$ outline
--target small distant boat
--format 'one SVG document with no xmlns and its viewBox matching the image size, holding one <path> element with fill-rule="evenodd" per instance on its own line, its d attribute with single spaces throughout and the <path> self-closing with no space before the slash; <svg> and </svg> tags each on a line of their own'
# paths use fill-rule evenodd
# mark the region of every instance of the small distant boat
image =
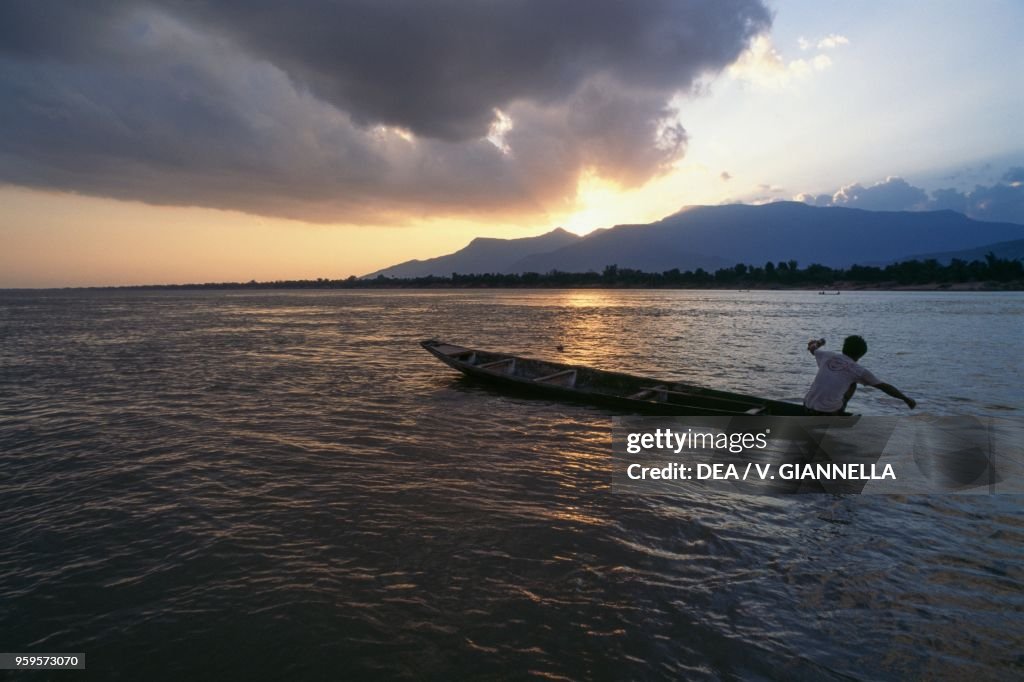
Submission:
<svg viewBox="0 0 1024 682">
<path fill-rule="evenodd" d="M 841 292 L 837 290 L 837 291 L 833 292 L 819 291 L 819 295 L 840 295 Z"/>
<path fill-rule="evenodd" d="M 533 359 L 507 354 L 477 350 L 435 340 L 426 340 L 420 345 L 444 363 L 470 377 L 488 382 L 498 387 L 538 394 L 554 399 L 586 402 L 638 413 L 723 416 L 744 415 L 802 416 L 806 413 L 800 404 L 766 399 L 706 388 L 681 382 L 665 381 L 586 367 Z"/>
</svg>

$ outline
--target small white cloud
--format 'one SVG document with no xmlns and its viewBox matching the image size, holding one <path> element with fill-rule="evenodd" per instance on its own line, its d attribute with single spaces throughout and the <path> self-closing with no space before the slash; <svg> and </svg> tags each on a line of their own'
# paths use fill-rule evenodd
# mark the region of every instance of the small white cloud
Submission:
<svg viewBox="0 0 1024 682">
<path fill-rule="evenodd" d="M 812 42 L 801 36 L 797 39 L 797 43 L 800 50 L 805 51 L 812 47 Z"/>
<path fill-rule="evenodd" d="M 814 70 L 820 71 L 824 70 L 833 64 L 831 58 L 823 54 L 819 54 L 809 61 Z"/>
<path fill-rule="evenodd" d="M 787 61 L 776 48 L 769 36 L 763 34 L 754 39 L 749 47 L 734 64 L 729 67 L 728 72 L 734 79 L 743 80 L 770 89 L 783 89 L 792 85 L 794 81 L 829 68 L 833 62 L 829 56 L 820 53 L 808 58 L 801 58 Z M 799 42 L 801 49 L 812 46 L 802 37 Z M 833 38 L 842 36 L 830 36 L 827 40 Z"/>
<path fill-rule="evenodd" d="M 849 44 L 849 39 L 844 36 L 837 34 L 831 34 L 820 40 L 817 44 L 818 49 L 833 49 L 839 46 Z"/>
</svg>

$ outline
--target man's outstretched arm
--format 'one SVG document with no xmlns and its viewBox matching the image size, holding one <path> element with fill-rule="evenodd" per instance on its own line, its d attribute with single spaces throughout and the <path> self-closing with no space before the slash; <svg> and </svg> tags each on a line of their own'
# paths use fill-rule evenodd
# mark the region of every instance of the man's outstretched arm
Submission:
<svg viewBox="0 0 1024 682">
<path fill-rule="evenodd" d="M 874 385 L 874 388 L 881 390 L 892 397 L 897 398 L 905 402 L 910 409 L 914 409 L 916 405 L 916 401 L 908 397 L 895 387 L 887 383 L 882 382 Z"/>
</svg>

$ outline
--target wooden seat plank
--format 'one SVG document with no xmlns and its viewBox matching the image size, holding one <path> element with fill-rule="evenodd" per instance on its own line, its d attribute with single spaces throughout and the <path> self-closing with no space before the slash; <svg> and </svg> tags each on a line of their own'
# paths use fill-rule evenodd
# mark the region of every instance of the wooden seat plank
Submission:
<svg viewBox="0 0 1024 682">
<path fill-rule="evenodd" d="M 477 367 L 484 369 L 495 369 L 503 365 L 509 365 L 509 371 L 513 371 L 515 364 L 515 358 L 507 358 L 500 360 L 494 361 L 477 365 Z"/>
<path fill-rule="evenodd" d="M 627 399 L 641 400 L 649 398 L 652 394 L 668 390 L 666 386 L 655 386 L 653 387 L 645 388 L 638 392 L 628 396 Z"/>
<path fill-rule="evenodd" d="M 557 372 L 544 376 L 533 379 L 534 382 L 545 383 L 554 383 L 561 382 L 570 387 L 575 386 L 577 372 L 574 368 Z"/>
<path fill-rule="evenodd" d="M 577 371 L 574 369 L 567 369 L 569 370 L 564 370 L 547 375 L 535 378 L 533 381 L 540 382 L 558 378 L 569 375 L 574 375 Z"/>
</svg>

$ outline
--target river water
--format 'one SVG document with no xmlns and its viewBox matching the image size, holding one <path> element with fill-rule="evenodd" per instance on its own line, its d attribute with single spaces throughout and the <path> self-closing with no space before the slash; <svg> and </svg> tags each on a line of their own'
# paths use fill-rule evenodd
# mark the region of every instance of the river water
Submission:
<svg viewBox="0 0 1024 682">
<path fill-rule="evenodd" d="M 870 349 L 862 364 L 919 401 L 920 414 L 1021 416 L 1024 394 L 1020 359 L 1024 296 L 1018 293 L 877 293 L 634 291 L 74 291 L 0 292 L 0 651 L 84 652 L 88 668 L 82 679 L 902 679 L 908 677 L 1002 679 L 1024 676 L 1024 517 L 1019 496 L 745 496 L 692 488 L 671 497 L 611 492 L 610 410 L 499 394 L 458 377 L 417 346 L 430 338 L 797 401 L 815 374 L 806 339 L 825 336 L 834 349 L 849 332 L 866 336 Z M 850 406 L 862 414 L 905 414 L 903 403 L 862 388 Z"/>
</svg>

